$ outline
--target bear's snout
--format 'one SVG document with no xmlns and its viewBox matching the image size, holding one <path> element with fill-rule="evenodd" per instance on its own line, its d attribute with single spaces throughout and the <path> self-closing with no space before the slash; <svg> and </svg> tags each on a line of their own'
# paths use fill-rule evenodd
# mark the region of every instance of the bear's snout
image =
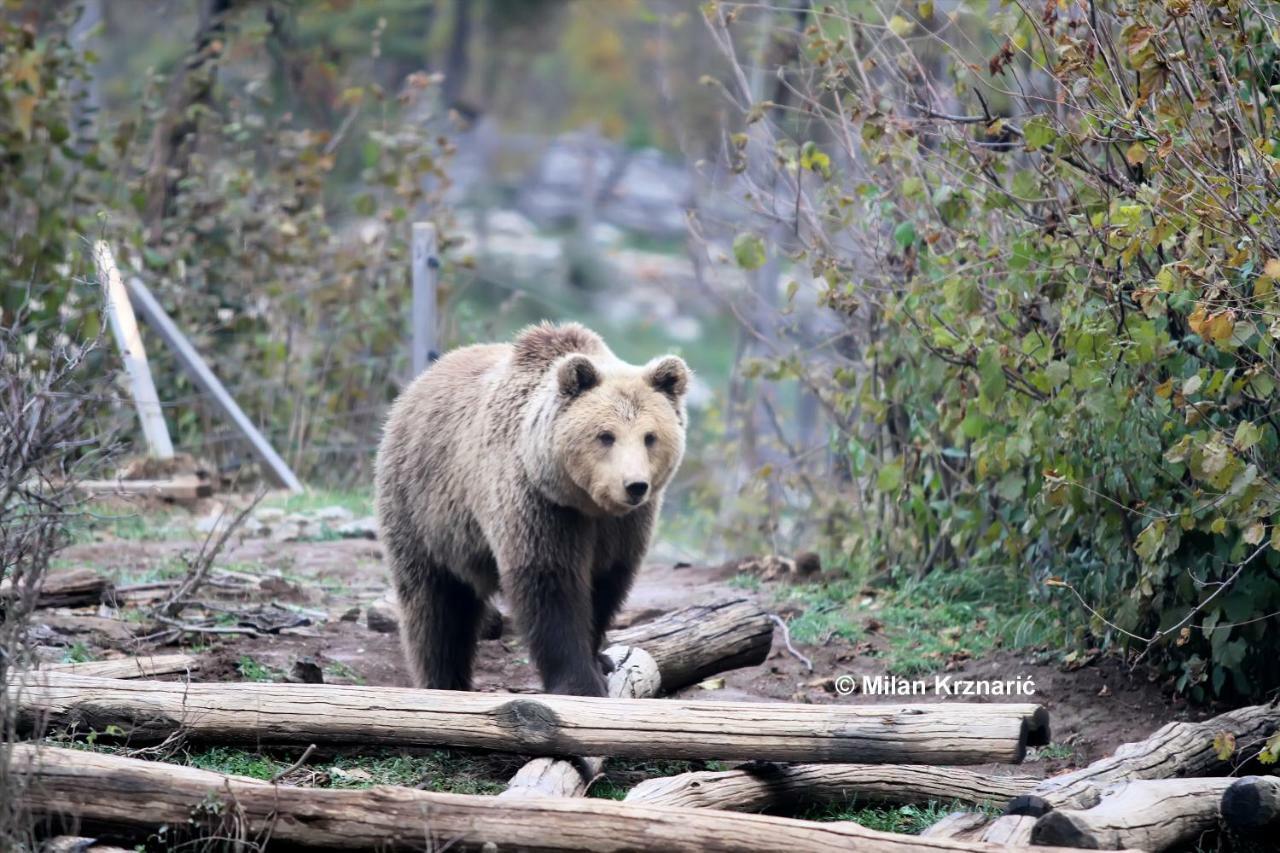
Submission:
<svg viewBox="0 0 1280 853">
<path fill-rule="evenodd" d="M 639 505 L 646 495 L 649 489 L 649 483 L 644 480 L 633 480 L 625 484 L 625 488 L 629 502 L 633 505 Z"/>
</svg>

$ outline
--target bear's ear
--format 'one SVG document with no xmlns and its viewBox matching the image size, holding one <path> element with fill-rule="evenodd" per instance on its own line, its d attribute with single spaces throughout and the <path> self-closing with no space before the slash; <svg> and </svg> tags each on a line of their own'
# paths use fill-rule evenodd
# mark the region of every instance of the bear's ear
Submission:
<svg viewBox="0 0 1280 853">
<path fill-rule="evenodd" d="M 647 366 L 646 375 L 647 380 L 654 389 L 675 399 L 683 397 L 687 391 L 688 387 L 690 372 L 685 362 L 677 356 L 666 356 L 651 363 Z"/>
<path fill-rule="evenodd" d="M 600 384 L 601 376 L 595 365 L 588 356 L 576 354 L 564 360 L 557 372 L 557 381 L 560 392 L 566 397 L 574 398 Z"/>
</svg>

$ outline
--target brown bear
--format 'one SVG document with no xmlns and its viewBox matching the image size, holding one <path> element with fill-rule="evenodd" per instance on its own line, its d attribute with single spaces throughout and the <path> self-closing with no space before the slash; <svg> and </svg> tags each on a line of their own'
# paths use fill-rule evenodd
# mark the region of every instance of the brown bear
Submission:
<svg viewBox="0 0 1280 853">
<path fill-rule="evenodd" d="M 512 344 L 470 345 L 445 355 L 411 383 L 392 406 L 378 454 L 376 477 L 378 523 L 401 606 L 401 640 L 417 686 L 469 690 L 479 627 L 489 596 L 502 587 L 548 693 L 605 696 L 605 677 L 597 657 L 606 630 L 626 596 L 648 547 L 665 488 L 682 459 L 685 445 L 685 396 L 691 373 L 682 359 L 666 355 L 639 367 L 619 360 L 598 335 L 578 324 L 543 324 L 525 329 Z"/>
</svg>

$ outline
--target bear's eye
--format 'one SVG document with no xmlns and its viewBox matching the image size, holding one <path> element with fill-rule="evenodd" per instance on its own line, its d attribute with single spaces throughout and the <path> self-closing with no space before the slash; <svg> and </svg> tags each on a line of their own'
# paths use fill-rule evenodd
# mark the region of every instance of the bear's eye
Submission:
<svg viewBox="0 0 1280 853">
<path fill-rule="evenodd" d="M 646 447 L 652 448 L 656 443 L 657 439 L 655 433 L 647 433 L 644 437 L 644 442 Z"/>
<path fill-rule="evenodd" d="M 598 439 L 601 444 L 607 447 L 612 446 L 615 441 L 615 437 L 613 433 L 609 432 L 603 432 L 599 434 Z"/>
</svg>

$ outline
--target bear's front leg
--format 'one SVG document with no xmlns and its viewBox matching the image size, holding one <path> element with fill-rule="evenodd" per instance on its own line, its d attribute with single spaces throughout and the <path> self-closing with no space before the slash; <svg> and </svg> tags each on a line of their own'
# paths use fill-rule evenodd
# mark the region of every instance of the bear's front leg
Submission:
<svg viewBox="0 0 1280 853">
<path fill-rule="evenodd" d="M 534 561 L 511 569 L 508 575 L 511 598 L 516 617 L 521 626 L 533 660 L 548 693 L 604 697 L 607 693 L 606 681 L 597 662 L 594 643 L 590 589 L 581 569 L 572 569 L 564 564 Z"/>
</svg>

